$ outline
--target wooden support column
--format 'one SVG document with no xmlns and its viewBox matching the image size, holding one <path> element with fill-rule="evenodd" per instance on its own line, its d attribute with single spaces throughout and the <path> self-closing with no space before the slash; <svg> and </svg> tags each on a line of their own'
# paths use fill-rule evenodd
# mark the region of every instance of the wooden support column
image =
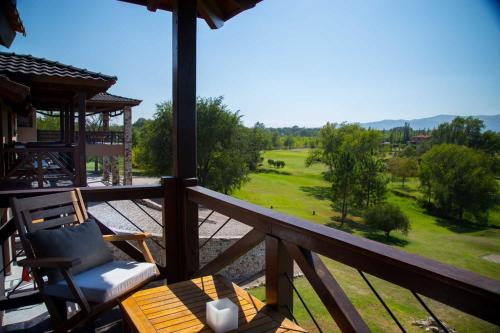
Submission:
<svg viewBox="0 0 500 333">
<path fill-rule="evenodd" d="M 103 175 L 102 180 L 105 182 L 110 182 L 111 166 L 110 156 L 104 154 L 103 159 Z M 110 116 L 108 112 L 105 112 L 101 115 L 103 115 L 103 131 L 105 132 L 109 132 L 109 126 Z"/>
<path fill-rule="evenodd" d="M 267 304 L 287 317 L 290 317 L 290 312 L 293 311 L 293 289 L 286 275 L 293 281 L 293 261 L 287 251 L 283 243 L 280 239 L 270 236 L 266 236 L 265 245 L 265 249 L 266 257 L 265 261 L 266 267 L 266 302 Z"/>
<path fill-rule="evenodd" d="M 78 185 L 83 187 L 87 186 L 86 165 L 86 116 L 86 93 L 81 91 L 78 95 L 78 127 L 79 139 L 78 143 L 79 147 L 79 176 L 80 181 Z"/>
<path fill-rule="evenodd" d="M 72 103 L 70 103 L 69 110 L 69 143 L 71 144 L 75 142 L 75 115 L 74 104 Z"/>
<path fill-rule="evenodd" d="M 59 133 L 60 131 L 59 139 L 61 142 L 65 142 L 65 127 L 66 123 L 63 110 L 62 107 L 59 111 Z"/>
<path fill-rule="evenodd" d="M 174 175 L 179 179 L 176 191 L 177 200 L 176 219 L 177 228 L 173 230 L 167 229 L 167 244 L 171 244 L 179 249 L 178 259 L 172 257 L 176 254 L 167 252 L 168 271 L 175 270 L 174 274 L 167 281 L 171 283 L 186 279 L 193 275 L 199 268 L 198 217 L 198 205 L 188 202 L 185 190 L 186 186 L 191 186 L 196 183 L 197 170 L 196 133 L 196 40 L 197 0 L 175 0 L 173 6 L 173 35 L 172 39 L 173 47 L 173 118 L 174 122 L 173 131 Z M 178 261 L 178 266 L 169 266 L 174 261 Z"/>
<path fill-rule="evenodd" d="M 132 114 L 131 107 L 127 106 L 128 107 L 124 107 L 123 119 L 124 123 L 124 174 L 123 185 L 132 185 Z"/>
</svg>

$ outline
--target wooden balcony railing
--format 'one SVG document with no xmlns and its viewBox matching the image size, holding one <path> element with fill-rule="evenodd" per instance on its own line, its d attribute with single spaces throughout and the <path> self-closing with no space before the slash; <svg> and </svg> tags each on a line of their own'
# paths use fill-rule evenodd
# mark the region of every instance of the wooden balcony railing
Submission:
<svg viewBox="0 0 500 333">
<path fill-rule="evenodd" d="M 197 265 L 197 261 L 187 262 L 198 255 L 199 248 L 198 231 L 199 219 L 192 219 L 193 224 L 183 222 L 183 217 L 191 211 L 185 207 L 201 205 L 252 227 L 252 230 L 203 267 L 196 267 L 191 275 L 198 276 L 216 273 L 233 262 L 261 242 L 265 241 L 266 269 L 266 301 L 268 306 L 290 316 L 293 304 L 293 260 L 297 263 L 335 322 L 343 332 L 368 332 L 369 328 L 322 260 L 322 256 L 355 268 L 365 278 L 369 274 L 410 290 L 420 302 L 424 296 L 500 326 L 498 311 L 500 307 L 500 282 L 480 275 L 399 250 L 374 241 L 354 236 L 338 230 L 285 215 L 196 185 L 196 179 L 182 180 L 170 177 L 164 178 L 161 186 L 129 186 L 80 188 L 86 202 L 152 198 L 163 198 L 163 227 L 167 267 L 160 267 L 166 277 L 175 276 L 180 266 Z M 66 189 L 43 189 L 9 192 L 0 192 L 0 207 L 7 207 L 9 196 L 23 197 L 68 190 Z M 11 220 L 0 227 L 0 244 L 16 230 Z M 142 254 L 129 243 L 124 242 L 121 246 L 124 251 L 135 258 L 141 259 Z M 0 301 L 0 310 L 26 303 L 4 299 Z M 179 258 L 178 253 L 188 254 Z"/>
<path fill-rule="evenodd" d="M 124 144 L 124 136 L 123 131 L 86 131 L 86 143 L 91 144 Z M 61 140 L 60 133 L 59 131 L 38 130 L 37 133 L 37 140 L 40 142 L 57 142 Z M 73 142 L 78 142 L 78 131 L 75 131 L 74 135 Z"/>
<path fill-rule="evenodd" d="M 75 175 L 78 171 L 78 167 L 74 162 L 76 156 L 78 156 L 78 147 L 73 145 L 41 143 L 32 143 L 26 146 L 20 146 L 0 148 L 0 154 L 2 157 L 2 164 L 0 172 L 0 180 L 3 184 L 11 182 L 18 184 L 25 183 L 27 187 L 31 187 L 31 182 L 36 182 L 39 187 L 50 186 L 51 182 L 67 181 L 66 186 L 77 185 Z"/>
<path fill-rule="evenodd" d="M 419 302 L 423 302 L 419 295 L 425 296 L 499 326 L 500 318 L 498 311 L 500 307 L 500 282 L 471 272 L 399 250 L 377 242 L 354 236 L 338 230 L 298 219 L 198 186 L 186 188 L 188 201 L 198 204 L 253 227 L 251 231 L 198 271 L 195 275 L 215 274 L 264 240 L 266 248 L 266 296 L 268 305 L 276 308 L 286 315 L 292 305 L 292 289 L 288 280 L 293 273 L 292 259 L 296 262 L 339 327 L 345 332 L 365 332 L 370 331 L 367 326 L 340 286 L 322 261 L 320 255 L 356 268 L 365 279 L 367 273 L 407 289 L 413 293 Z M 433 317 L 434 315 L 426 305 L 421 303 Z M 395 317 L 396 324 L 402 328 Z"/>
</svg>

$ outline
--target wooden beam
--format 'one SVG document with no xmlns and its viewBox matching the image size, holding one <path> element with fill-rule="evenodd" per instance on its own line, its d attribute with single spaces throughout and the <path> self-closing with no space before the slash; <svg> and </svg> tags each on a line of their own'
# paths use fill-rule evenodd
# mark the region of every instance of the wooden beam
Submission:
<svg viewBox="0 0 500 333">
<path fill-rule="evenodd" d="M 347 296 L 321 260 L 318 255 L 310 251 L 302 249 L 296 245 L 288 242 L 284 242 L 285 246 L 292 257 L 297 263 L 304 274 L 332 317 L 340 328 L 342 332 L 370 332 L 370 330 L 361 317 Z"/>
<path fill-rule="evenodd" d="M 223 15 L 217 3 L 213 0 L 198 0 L 198 10 L 201 15 L 205 20 L 211 29 L 217 29 L 223 27 L 224 23 Z"/>
<path fill-rule="evenodd" d="M 252 249 L 264 240 L 265 234 L 259 231 L 252 229 L 252 230 L 220 254 L 213 260 L 200 269 L 196 274 L 195 272 L 195 277 L 199 277 L 209 275 L 214 275 Z"/>
<path fill-rule="evenodd" d="M 175 0 L 173 6 L 173 34 L 172 38 L 173 60 L 173 136 L 174 174 L 179 180 L 177 191 L 177 221 L 179 225 L 176 241 L 181 252 L 179 256 L 183 259 L 180 266 L 175 268 L 179 270 L 179 275 L 183 280 L 188 278 L 196 272 L 199 268 L 198 237 L 198 208 L 196 203 L 188 202 L 185 190 L 185 179 L 195 179 L 197 174 L 196 102 L 196 39 L 197 9 L 196 0 Z M 172 239 L 169 235 L 168 239 Z"/>
<path fill-rule="evenodd" d="M 79 127 L 78 125 L 79 140 L 78 144 L 79 148 L 79 167 L 78 169 L 79 175 L 76 176 L 80 178 L 79 185 L 83 187 L 87 186 L 86 163 L 86 120 L 85 116 L 86 108 L 86 93 L 81 91 L 78 95 L 78 119 Z"/>
<path fill-rule="evenodd" d="M 293 288 L 287 278 L 293 279 L 293 261 L 284 246 L 280 239 L 270 236 L 266 236 L 265 241 L 265 247 L 266 258 L 265 262 L 266 266 L 265 272 L 266 288 L 266 302 L 270 307 L 288 317 L 293 313 Z"/>
<path fill-rule="evenodd" d="M 164 188 L 159 185 L 137 185 L 135 186 L 123 186 L 115 187 L 105 186 L 80 188 L 83 197 L 86 202 L 112 201 L 115 200 L 129 200 L 151 198 L 159 198 L 163 197 Z M 67 192 L 76 189 L 73 187 L 55 187 L 53 188 L 34 189 L 24 190 L 20 190 L 0 191 L 0 208 L 5 208 L 10 206 L 9 199 L 11 197 L 22 198 L 55 193 Z M 3 229 L 0 227 L 0 235 L 3 235 Z M 12 229 L 6 229 L 7 233 Z M 8 228 L 12 227 L 9 222 Z"/>
</svg>

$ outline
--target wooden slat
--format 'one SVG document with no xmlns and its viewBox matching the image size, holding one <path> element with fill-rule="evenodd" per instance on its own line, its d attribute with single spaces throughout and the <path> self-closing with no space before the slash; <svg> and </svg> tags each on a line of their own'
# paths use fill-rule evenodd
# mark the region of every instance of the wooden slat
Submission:
<svg viewBox="0 0 500 333">
<path fill-rule="evenodd" d="M 304 274 L 332 317 L 343 332 L 370 332 L 370 330 L 348 298 L 340 286 L 320 259 L 318 255 L 309 251 L 300 249 L 297 245 L 286 242 L 284 242 L 287 249 L 299 266 Z"/>
<path fill-rule="evenodd" d="M 381 243 L 349 234 L 345 232 L 282 214 L 199 186 L 188 188 L 188 198 L 192 201 L 249 225 L 261 231 L 325 256 L 431 298 L 495 324 L 500 325 L 500 318 L 496 309 L 500 308 L 500 282 L 484 276 L 399 250 Z"/>
<path fill-rule="evenodd" d="M 40 219 L 44 219 L 50 217 L 62 216 L 60 215 L 75 213 L 75 209 L 73 205 L 66 205 L 68 206 L 63 206 L 54 208 L 46 209 L 47 210 L 34 211 L 30 213 L 32 219 L 35 220 Z"/>
<path fill-rule="evenodd" d="M 42 230 L 45 229 L 58 227 L 67 224 L 78 222 L 78 220 L 77 216 L 73 214 L 74 215 L 71 215 L 60 217 L 54 219 L 48 220 L 42 222 L 34 223 L 30 223 L 30 221 L 28 221 L 27 226 L 28 231 L 30 232 L 34 232 L 38 230 Z"/>
<path fill-rule="evenodd" d="M 194 276 L 203 276 L 211 274 L 216 274 L 225 267 L 233 262 L 239 258 L 264 240 L 265 234 L 257 230 L 253 229 L 231 246 L 213 260 L 200 269 Z"/>
<path fill-rule="evenodd" d="M 56 193 L 48 195 L 42 195 L 33 197 L 28 200 L 21 200 L 18 202 L 19 210 L 27 210 L 31 211 L 33 210 L 64 205 L 71 204 L 77 200 L 74 192 L 70 192 L 66 191 L 61 193 Z M 15 194 L 10 196 L 15 197 Z"/>
</svg>

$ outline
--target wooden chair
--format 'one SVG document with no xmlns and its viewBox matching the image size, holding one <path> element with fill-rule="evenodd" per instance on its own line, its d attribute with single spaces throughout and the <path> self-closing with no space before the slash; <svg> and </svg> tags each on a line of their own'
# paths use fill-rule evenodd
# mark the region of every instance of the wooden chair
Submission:
<svg viewBox="0 0 500 333">
<path fill-rule="evenodd" d="M 94 319 L 103 312 L 110 309 L 118 304 L 118 298 L 138 290 L 159 276 L 156 266 L 145 241 L 151 234 L 143 233 L 116 235 L 103 235 L 104 241 L 115 242 L 131 240 L 137 241 L 147 263 L 127 262 L 114 260 L 101 266 L 76 274 L 72 274 L 71 268 L 79 264 L 82 259 L 65 257 L 63 252 L 59 257 L 38 257 L 30 240 L 29 234 L 38 230 L 62 228 L 83 223 L 88 217 L 79 189 L 73 191 L 21 199 L 11 198 L 11 205 L 19 234 L 27 258 L 19 263 L 23 266 L 31 268 L 33 277 L 40 291 L 49 313 L 56 332 L 65 332 L 71 329 L 85 324 Z M 59 269 L 64 279 L 56 283 L 45 281 L 46 269 Z M 81 309 L 69 319 L 67 318 L 66 301 L 75 302 Z M 113 285 L 116 271 L 121 271 L 120 276 L 116 276 L 116 280 L 122 281 L 122 276 L 128 272 L 135 275 L 130 275 L 122 286 Z M 103 275 L 108 277 L 106 283 L 101 281 Z M 96 291 L 100 293 L 97 298 Z"/>
</svg>

